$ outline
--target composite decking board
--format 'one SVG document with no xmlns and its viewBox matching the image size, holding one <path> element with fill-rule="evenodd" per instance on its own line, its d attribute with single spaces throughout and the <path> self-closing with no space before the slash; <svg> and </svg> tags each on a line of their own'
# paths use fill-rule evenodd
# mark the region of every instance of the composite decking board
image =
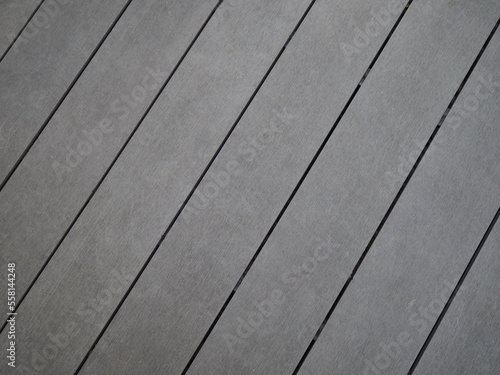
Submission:
<svg viewBox="0 0 500 375">
<path fill-rule="evenodd" d="M 23 295 L 84 204 L 166 80 L 181 58 L 216 5 L 218 1 L 194 0 L 185 1 L 175 0 L 166 1 L 150 0 L 131 4 L 41 135 L 0 194 L 0 205 L 1 265 L 5 268 L 6 263 L 15 261 L 24 274 L 18 281 L 17 294 Z M 79 148 L 84 141 L 92 145 L 91 152 L 86 156 L 86 150 Z M 103 129 L 100 122 L 107 118 L 111 123 Z M 74 155 L 79 150 L 84 150 L 83 155 Z M 89 142 L 88 133 L 95 143 Z"/>
<path fill-rule="evenodd" d="M 494 26 L 500 11 L 500 4 L 490 1 L 470 3 L 466 1 L 454 2 L 443 1 L 415 1 L 404 17 L 303 183 L 204 344 L 187 374 L 250 373 L 292 373 L 390 205 L 402 181 L 392 192 L 385 177 L 386 172 L 399 169 L 400 158 L 415 150 L 414 141 L 427 141 Z M 148 314 L 143 313 L 139 325 L 145 328 Z M 157 293 L 151 286 L 149 294 L 159 299 L 162 288 Z M 209 304 L 215 295 L 207 295 L 205 304 Z M 227 268 L 221 267 L 218 272 L 228 272 Z M 157 318 L 155 326 L 163 328 Z M 344 373 L 360 373 L 351 369 Z M 166 301 L 163 314 L 169 307 Z"/>
<path fill-rule="evenodd" d="M 27 0 L 23 1 L 11 0 L 6 0 L 1 2 L 0 3 L 0 59 L 6 53 L 13 42 L 23 30 L 24 26 L 33 13 L 43 0 Z M 26 35 L 32 35 L 36 32 L 27 30 Z M 38 25 L 44 26 L 45 22 L 38 21 Z"/>
<path fill-rule="evenodd" d="M 341 50 L 341 41 L 350 42 L 356 26 L 370 22 L 372 10 L 387 9 L 385 0 L 368 5 L 363 0 L 352 1 L 320 1 L 316 2 L 232 134 L 150 263 L 97 345 L 92 351 L 80 374 L 106 374 L 115 371 L 150 374 L 161 372 L 180 374 L 188 362 L 288 197 L 376 54 L 406 3 L 401 1 L 389 18 L 385 27 L 357 57 L 356 61 L 348 61 Z M 239 175 L 228 172 L 234 162 L 238 163 Z M 259 137 L 261 133 L 275 139 L 265 142 Z M 214 181 L 219 181 L 218 193 L 214 189 Z M 250 146 L 254 139 L 259 139 L 257 146 Z"/>
<path fill-rule="evenodd" d="M 263 0 L 222 3 L 213 16 L 131 140 L 18 310 L 19 364 L 33 367 L 31 356 L 33 352 L 40 353 L 50 344 L 53 332 L 64 332 L 73 326 L 79 332 L 58 350 L 58 355 L 43 363 L 41 373 L 71 373 L 75 371 L 134 278 L 144 263 L 214 153 L 245 106 L 309 5 L 309 1 L 287 0 L 269 2 Z M 5 338 L 5 331 L 0 337 Z"/>
<path fill-rule="evenodd" d="M 471 374 L 482 375 L 494 375 L 500 373 L 500 349 L 498 333 L 500 332 L 500 299 L 498 291 L 500 290 L 500 226 L 497 221 L 485 243 L 453 301 L 431 340 L 413 374 L 418 375 L 446 374 L 453 375 Z"/>
<path fill-rule="evenodd" d="M 115 20 L 127 2 L 126 0 L 108 1 L 81 0 L 69 2 L 59 7 L 52 18 L 47 14 L 44 7 L 40 7 L 26 27 L 26 31 L 37 28 L 38 32 L 30 38 L 18 38 L 0 64 L 0 84 L 2 88 L 0 92 L 0 121 L 2 144 L 0 152 L 0 185 L 4 182 L 12 169 L 42 127 L 44 123 Z M 39 28 L 38 14 L 44 14 L 47 18 L 47 28 Z"/>
<path fill-rule="evenodd" d="M 497 31 L 477 65 L 444 124 L 438 132 L 411 179 L 346 291 L 310 352 L 298 374 L 346 373 L 367 374 L 388 373 L 406 375 L 444 306 L 486 232 L 500 205 L 500 150 L 498 146 L 500 115 L 499 77 L 500 35 Z M 473 290 L 474 295 L 488 296 L 488 290 Z M 473 102 L 479 103 L 475 111 L 464 111 Z M 450 337 L 450 345 L 459 345 L 456 337 Z M 497 84 L 483 84 L 491 79 Z M 433 368 L 432 373 L 443 373 Z"/>
</svg>

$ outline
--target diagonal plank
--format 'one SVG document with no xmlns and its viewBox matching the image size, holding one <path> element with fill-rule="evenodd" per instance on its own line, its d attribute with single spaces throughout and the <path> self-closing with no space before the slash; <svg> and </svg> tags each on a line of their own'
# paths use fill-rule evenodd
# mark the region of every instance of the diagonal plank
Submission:
<svg viewBox="0 0 500 375">
<path fill-rule="evenodd" d="M 497 221 L 465 280 L 424 353 L 414 372 L 415 375 L 447 374 L 452 375 L 472 374 L 481 375 L 492 375 L 500 373 L 500 350 L 498 333 L 500 332 L 500 298 L 498 292 L 500 288 L 500 226 Z"/>
<path fill-rule="evenodd" d="M 2 147 L 0 151 L 0 187 L 30 143 L 41 129 L 44 123 L 82 68 L 127 2 L 126 0 L 111 1 L 73 0 L 55 4 L 54 8 L 40 7 L 27 26 L 23 34 L 14 44 L 0 64 L 0 84 L 2 88 L 0 92 L 0 123 Z"/>
<path fill-rule="evenodd" d="M 18 363 L 33 369 L 40 368 L 39 373 L 63 374 L 75 371 L 124 294 L 133 277 L 137 274 L 214 153 L 234 123 L 306 10 L 309 2 L 296 0 L 260 1 L 223 2 L 211 19 L 102 184 L 18 310 L 19 328 Z M 58 336 L 63 338 L 57 344 L 57 356 L 47 352 Z"/>
<path fill-rule="evenodd" d="M 500 9 L 500 5 L 494 1 L 456 1 L 452 7 L 447 0 L 437 1 L 417 1 L 411 6 L 354 99 L 302 185 L 280 220 L 196 358 L 188 374 L 247 373 L 292 373 L 391 203 L 397 191 L 391 192 L 384 173 L 399 168 L 399 157 L 412 151 L 414 140 L 426 140 L 432 132 L 496 22 Z M 359 373 L 354 368 L 337 373 Z"/>
<path fill-rule="evenodd" d="M 0 1 L 0 62 L 12 44 L 20 34 L 22 32 L 29 33 L 29 31 L 24 31 L 23 28 L 36 9 L 44 0 L 28 0 L 22 1 L 10 0 Z M 42 22 L 38 21 L 39 26 L 45 26 Z"/>
<path fill-rule="evenodd" d="M 136 373 L 153 374 L 161 372 L 180 374 L 188 362 L 288 197 L 313 156 L 355 89 L 406 4 L 402 1 L 388 9 L 385 0 L 369 5 L 360 1 L 316 1 L 303 22 L 222 150 L 161 245 L 157 252 L 82 369 L 82 374 L 108 374 L 118 366 L 120 371 L 132 374 Z M 352 42 L 356 25 L 371 22 L 373 12 L 386 14 L 385 27 L 379 26 L 378 34 L 350 61 L 342 51 L 342 41 Z"/>
<path fill-rule="evenodd" d="M 217 0 L 172 0 L 166 1 L 150 0 L 145 2 L 134 2 L 130 5 L 35 144 L 0 194 L 0 224 L 2 267 L 8 262 L 15 261 L 24 276 L 18 280 L 17 293 L 23 295 L 60 240 L 148 108 L 198 32 L 217 4 Z"/>
<path fill-rule="evenodd" d="M 500 35 L 498 31 L 487 48 L 451 111 L 447 120 L 437 134 L 389 217 L 361 266 L 305 361 L 299 374 L 342 373 L 349 371 L 361 374 L 376 374 L 383 373 L 406 374 L 460 277 L 479 244 L 500 205 L 500 151 L 498 147 L 500 115 L 500 72 L 498 64 L 500 56 Z"/>
</svg>

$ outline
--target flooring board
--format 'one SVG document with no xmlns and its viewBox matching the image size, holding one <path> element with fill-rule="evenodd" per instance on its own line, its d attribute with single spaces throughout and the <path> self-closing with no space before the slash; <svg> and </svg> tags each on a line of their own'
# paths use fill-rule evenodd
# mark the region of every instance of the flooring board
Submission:
<svg viewBox="0 0 500 375">
<path fill-rule="evenodd" d="M 68 2 L 64 5 L 58 6 L 58 11 L 49 16 L 44 7 L 40 7 L 26 28 L 26 32 L 30 34 L 18 39 L 0 64 L 0 83 L 2 87 L 0 94 L 0 124 L 3 138 L 0 163 L 0 183 L 3 183 L 14 166 L 71 84 L 107 31 L 126 4 L 126 0 L 112 1 L 102 1 L 84 0 Z M 42 18 L 44 27 L 37 26 Z M 44 16 L 39 19 L 39 14 Z"/>
<path fill-rule="evenodd" d="M 32 289 L 19 309 L 19 362 L 26 366 L 35 367 L 30 356 L 34 352 L 42 353 L 53 334 L 66 331 L 68 325 L 78 331 L 56 355 L 43 363 L 40 373 L 71 373 L 75 371 L 142 265 L 217 148 L 241 112 L 308 6 L 310 1 L 232 1 L 220 6 L 184 60 L 111 171 Z M 116 372 L 122 368 L 118 363 Z"/>
<path fill-rule="evenodd" d="M 31 150 L 0 194 L 0 231 L 3 236 L 1 245 L 2 265 L 15 260 L 24 277 L 18 280 L 17 293 L 23 295 L 76 216 L 165 82 L 216 5 L 217 1 L 194 0 L 186 1 L 173 0 L 167 1 L 150 0 L 146 2 L 133 2 L 118 23 Z"/>
<path fill-rule="evenodd" d="M 410 8 L 348 109 L 328 143 L 268 240 L 195 360 L 188 374 L 247 373 L 292 373 L 391 203 L 406 174 L 394 189 L 386 178 L 386 172 L 398 170 L 402 160 L 417 147 L 412 143 L 429 138 L 497 20 L 500 9 L 495 2 L 455 2 L 451 7 L 448 1 L 417 1 Z M 266 318 L 258 309 L 263 303 L 267 306 Z M 345 372 L 361 373 L 355 368 L 349 368 Z M 347 362 L 351 358 L 343 352 Z"/>
<path fill-rule="evenodd" d="M 500 173 L 498 140 L 500 135 L 500 98 L 497 92 L 499 79 L 500 33 L 493 38 L 439 132 L 392 212 L 367 256 L 306 360 L 299 374 L 311 374 L 350 371 L 367 374 L 388 373 L 407 373 L 436 320 L 500 206 Z M 466 115 L 459 115 L 476 99 L 479 106 L 475 111 L 465 111 Z M 483 85 L 486 79 L 498 83 Z M 434 369 L 431 373 L 443 373 Z M 450 373 L 451 367 L 444 372 Z"/>
</svg>

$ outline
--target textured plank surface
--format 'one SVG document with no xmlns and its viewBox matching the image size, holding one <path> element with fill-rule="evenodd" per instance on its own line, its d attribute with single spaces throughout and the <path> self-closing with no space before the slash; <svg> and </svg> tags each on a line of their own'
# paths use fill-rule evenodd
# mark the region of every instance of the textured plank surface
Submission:
<svg viewBox="0 0 500 375">
<path fill-rule="evenodd" d="M 78 333 L 64 344 L 58 355 L 42 364 L 40 373 L 55 374 L 72 373 L 85 355 L 124 293 L 131 277 L 135 276 L 215 151 L 245 105 L 307 7 L 308 2 L 298 0 L 269 2 L 263 1 L 231 3 L 221 6 L 173 77 L 130 143 L 19 309 L 19 362 L 33 368 L 32 353 L 41 353 L 54 335 L 73 327 Z M 117 373 L 122 369 L 117 362 Z"/>
<path fill-rule="evenodd" d="M 460 294 L 456 296 L 453 302 L 432 339 L 414 373 L 416 375 L 448 374 L 453 375 L 471 374 L 484 375 L 492 375 L 500 373 L 500 345 L 499 341 L 500 323 L 500 297 L 498 292 L 500 288 L 500 226 L 497 222 L 461 288 Z"/>
<path fill-rule="evenodd" d="M 349 61 L 341 51 L 341 40 L 351 41 L 354 25 L 369 23 L 372 9 L 378 10 L 386 4 L 382 0 L 368 7 L 364 1 L 319 1 L 313 7 L 195 193 L 115 319 L 90 357 L 82 374 L 107 374 L 120 364 L 120 372 L 154 374 L 162 371 L 181 373 L 277 215 L 356 86 L 403 8 L 404 3 L 400 2 L 388 17 L 387 24 L 363 51 L 359 53 L 355 62 Z M 241 368 L 235 373 L 246 373 Z"/>
<path fill-rule="evenodd" d="M 26 22 L 33 13 L 36 8 L 41 2 L 43 0 L 27 0 L 23 1 L 11 0 L 0 1 L 0 56 L 4 55 L 8 48 L 21 31 Z M 29 34 L 30 29 L 25 32 Z"/>
<path fill-rule="evenodd" d="M 0 124 L 2 143 L 0 151 L 0 181 L 3 182 L 9 172 L 31 141 L 115 19 L 127 0 L 108 1 L 100 0 L 80 0 L 67 2 L 63 5 L 56 5 L 58 10 L 51 17 L 42 6 L 34 16 L 26 30 L 30 34 L 18 39 L 0 64 L 0 84 L 2 88 L 0 92 Z"/>
<path fill-rule="evenodd" d="M 16 369 L 8 368 L 5 356 L 0 365 L 0 374 L 72 374 L 84 360 L 80 374 L 292 374 L 336 298 L 342 298 L 299 371 L 301 375 L 407 373 L 500 204 L 500 94 L 500 34 L 495 35 L 407 187 L 385 221 L 385 213 L 498 17 L 500 5 L 497 0 L 415 0 L 386 46 L 383 42 L 407 0 L 224 0 L 159 0 L 106 2 L 102 0 L 0 0 L 0 57 L 0 87 L 0 181 L 5 176 L 55 108 L 59 108 L 0 194 L 0 268 L 6 272 L 8 262 L 17 262 L 17 301 L 40 270 L 44 270 L 16 313 Z M 498 337 L 499 229 L 497 225 L 420 361 L 416 374 L 465 373 L 495 374 L 500 370 Z M 356 263 L 376 229 L 378 235 L 362 264 Z M 34 17 L 11 49 L 8 42 L 21 30 L 31 13 Z M 361 87 L 357 85 L 375 55 L 379 58 Z M 325 138 L 341 112 L 343 117 L 325 148 Z M 95 55 L 91 54 L 113 24 L 114 28 Z M 6 331 L 0 333 L 0 342 L 10 344 Z M 6 277 L 0 277 L 0 290 L 6 290 Z M 58 250 L 45 269 L 44 264 L 54 249 Z"/>
<path fill-rule="evenodd" d="M 449 115 L 452 120 L 475 98 L 479 101 L 479 108 L 462 119 L 462 125 L 456 126 L 457 120 L 445 123 L 434 139 L 434 148 L 423 159 L 360 268 L 305 362 L 299 374 L 343 373 L 347 372 L 373 374 L 381 371 L 397 374 L 406 374 L 458 280 L 462 274 L 500 205 L 500 150 L 498 146 L 500 115 L 499 77 L 500 35 L 496 34 Z M 482 82 L 492 78 L 496 83 L 496 87 L 489 84 L 486 88 Z M 481 290 L 476 293 L 486 296 Z M 444 373 L 434 370 L 430 373 Z"/>
<path fill-rule="evenodd" d="M 384 173 L 398 168 L 401 156 L 405 156 L 416 147 L 412 143 L 429 137 L 498 18 L 500 4 L 494 1 L 454 1 L 453 6 L 444 1 L 417 1 L 412 5 L 383 52 L 309 175 L 288 208 L 194 362 L 189 374 L 248 373 L 289 373 L 294 369 L 389 206 L 396 192 L 390 192 Z M 353 368 L 340 373 L 361 373 Z M 485 183 L 485 189 L 492 189 L 491 184 Z M 267 310 L 262 305 L 266 300 Z"/>
<path fill-rule="evenodd" d="M 24 275 L 18 282 L 17 291 L 20 295 L 24 292 L 59 241 L 134 128 L 160 88 L 174 68 L 216 5 L 216 0 L 174 0 L 166 1 L 150 0 L 131 4 L 31 150 L 0 194 L 0 231 L 3 236 L 1 245 L 2 267 L 8 262 L 15 260 Z"/>
</svg>

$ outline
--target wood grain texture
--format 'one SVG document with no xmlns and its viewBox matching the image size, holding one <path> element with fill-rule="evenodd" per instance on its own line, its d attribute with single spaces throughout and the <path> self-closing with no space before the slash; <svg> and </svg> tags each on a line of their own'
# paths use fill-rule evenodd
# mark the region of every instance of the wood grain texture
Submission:
<svg viewBox="0 0 500 375">
<path fill-rule="evenodd" d="M 56 5 L 58 9 L 49 15 L 45 8 L 40 7 L 26 28 L 23 38 L 18 39 L 0 64 L 0 84 L 2 88 L 0 92 L 0 121 L 2 144 L 0 163 L 0 182 L 4 180 L 69 86 L 120 12 L 127 0 L 110 1 L 81 0 L 83 1 L 65 1 L 63 5 Z"/>
<path fill-rule="evenodd" d="M 428 139 L 497 20 L 500 6 L 492 1 L 475 2 L 457 1 L 451 7 L 448 1 L 418 1 L 411 6 L 364 83 L 306 179 L 199 353 L 188 374 L 250 373 L 291 373 L 300 359 L 391 203 L 397 190 L 392 191 L 384 173 L 398 169 L 402 158 L 415 149 L 414 142 Z M 346 344 L 342 354 L 348 362 L 350 346 Z M 355 367 L 336 373 L 360 373 Z M 484 194 L 495 187 L 491 184 L 485 183 Z M 473 233 L 469 233 L 471 243 L 475 240 Z M 364 317 L 358 317 L 357 322 L 363 323 Z"/>
<path fill-rule="evenodd" d="M 355 24 L 369 23 L 373 9 L 378 10 L 386 4 L 383 0 L 368 7 L 364 1 L 319 1 L 314 5 L 201 183 L 99 343 L 92 352 L 81 374 L 105 374 L 115 371 L 131 374 L 181 373 L 208 329 L 311 159 L 350 97 L 404 6 L 402 1 L 389 18 L 389 22 L 358 55 L 356 60 L 349 61 L 341 50 L 341 41 L 352 42 Z M 245 373 L 244 369 L 237 369 L 235 373 Z"/>
<path fill-rule="evenodd" d="M 500 151 L 498 147 L 500 115 L 500 72 L 498 64 L 500 56 L 500 34 L 496 34 L 479 62 L 450 113 L 449 117 L 435 137 L 432 150 L 426 154 L 381 231 L 377 239 L 306 360 L 299 374 L 342 373 L 349 371 L 367 374 L 388 373 L 403 374 L 407 373 L 436 320 L 500 206 Z M 475 97 L 480 103 L 475 112 L 466 110 Z M 443 372 L 433 369 L 430 373 L 452 373 L 453 366 Z M 466 114 L 458 126 L 457 118 L 465 109 Z M 481 295 L 484 291 L 474 290 L 473 295 Z M 485 348 L 495 348 L 483 342 Z M 484 85 L 489 80 L 497 83 Z M 467 358 L 474 364 L 474 358 Z"/>
<path fill-rule="evenodd" d="M 0 56 L 3 56 L 4 54 L 15 39 L 17 37 L 28 20 L 42 0 L 29 0 L 23 1 L 9 0 L 5 0 L 0 3 Z"/>
<path fill-rule="evenodd" d="M 216 5 L 216 1 L 195 0 L 185 1 L 174 0 L 166 1 L 150 0 L 146 2 L 135 2 L 131 4 L 31 150 L 0 194 L 0 232 L 4 235 L 0 245 L 2 257 L 2 268 L 8 262 L 15 261 L 23 272 L 23 277 L 18 281 L 17 294 L 23 294 L 82 207 L 166 80 Z"/>
<path fill-rule="evenodd" d="M 137 273 L 236 119 L 305 11 L 309 1 L 271 1 L 229 2 L 218 9 L 139 129 L 19 309 L 19 363 L 33 367 L 31 356 L 33 352 L 41 353 L 54 335 L 70 330 L 73 334 L 53 358 L 43 363 L 39 372 L 46 374 L 73 373 L 119 302 L 132 279 Z M 122 366 L 117 362 L 115 372 L 120 373 Z"/>
<path fill-rule="evenodd" d="M 500 299 L 498 291 L 500 287 L 500 226 L 497 222 L 463 284 L 459 292 L 442 321 L 414 372 L 415 375 L 447 374 L 454 375 L 470 374 L 485 375 L 494 375 L 500 373 L 500 349 L 498 333 L 500 329 Z"/>
</svg>

